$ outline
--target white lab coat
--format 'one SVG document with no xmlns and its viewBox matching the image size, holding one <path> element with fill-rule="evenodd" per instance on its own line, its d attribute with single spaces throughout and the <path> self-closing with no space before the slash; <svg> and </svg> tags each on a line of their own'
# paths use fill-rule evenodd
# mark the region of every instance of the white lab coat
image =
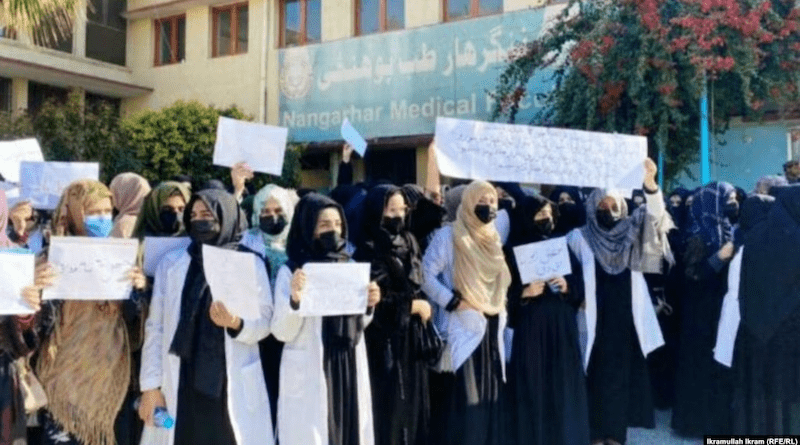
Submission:
<svg viewBox="0 0 800 445">
<path fill-rule="evenodd" d="M 473 309 L 456 310 L 451 312 L 444 309 L 453 297 L 454 248 L 452 226 L 446 226 L 436 232 L 423 257 L 424 282 L 421 288 L 434 305 L 434 323 L 447 344 L 436 369 L 441 372 L 455 372 L 465 363 L 478 347 L 486 334 L 488 322 L 483 313 Z M 506 310 L 499 313 L 498 343 L 503 379 L 505 379 L 506 347 L 511 341 L 511 335 L 506 334 L 507 316 Z"/>
<path fill-rule="evenodd" d="M 582 264 L 582 269 L 585 297 L 585 317 L 579 317 L 578 319 L 585 322 L 587 338 L 583 353 L 585 370 L 588 368 L 596 334 L 597 314 L 595 263 L 594 255 L 588 243 L 584 238 L 580 229 L 575 229 L 567 235 L 569 248 Z M 631 284 L 632 314 L 635 328 L 642 352 L 645 357 L 654 350 L 664 345 L 664 341 L 655 310 L 650 297 L 647 285 L 642 272 L 631 271 Z"/>
<path fill-rule="evenodd" d="M 740 325 L 741 318 L 739 297 L 741 270 L 743 254 L 743 246 L 734 257 L 730 264 L 728 274 L 728 290 L 724 298 L 718 328 L 714 353 L 715 360 L 727 367 L 731 368 L 734 352 L 736 339 Z"/>
<path fill-rule="evenodd" d="M 272 333 L 280 341 L 285 342 L 280 368 L 279 396 L 277 418 L 279 444 L 284 445 L 328 445 L 328 396 L 323 366 L 322 317 L 302 317 L 290 307 L 292 274 L 288 266 L 282 266 L 278 273 L 275 289 L 275 315 L 272 326 Z M 366 349 L 362 335 L 356 347 L 356 357 L 360 445 L 374 445 L 374 437 L 371 394 Z M 364 326 L 368 325 L 372 317 L 364 315 Z"/>
<path fill-rule="evenodd" d="M 269 282 L 261 260 L 253 254 L 258 281 L 258 297 L 260 312 L 244 319 L 242 330 L 235 339 L 225 333 L 225 353 L 226 359 L 228 411 L 237 445 L 273 445 L 274 441 L 268 397 L 259 353 L 258 342 L 269 334 L 273 308 Z M 160 388 L 165 398 L 169 413 L 174 416 L 177 412 L 180 358 L 168 352 L 179 322 L 182 293 L 190 262 L 189 254 L 182 251 L 170 253 L 159 265 L 156 271 L 152 299 L 146 324 L 142 358 L 140 384 L 142 391 Z M 146 426 L 140 445 L 173 445 L 175 428 L 167 430 Z"/>
</svg>

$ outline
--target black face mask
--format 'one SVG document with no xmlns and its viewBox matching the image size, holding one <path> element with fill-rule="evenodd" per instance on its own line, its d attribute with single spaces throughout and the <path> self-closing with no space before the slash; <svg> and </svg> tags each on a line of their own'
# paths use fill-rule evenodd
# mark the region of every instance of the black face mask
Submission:
<svg viewBox="0 0 800 445">
<path fill-rule="evenodd" d="M 328 231 L 320 234 L 318 238 L 313 241 L 318 252 L 324 254 L 336 252 L 340 249 L 342 244 L 342 240 L 340 236 L 337 232 L 333 231 Z"/>
<path fill-rule="evenodd" d="M 487 224 L 493 221 L 497 216 L 497 211 L 492 208 L 491 206 L 483 204 L 479 204 L 475 206 L 474 212 L 476 216 L 482 223 Z"/>
<path fill-rule="evenodd" d="M 216 221 L 210 220 L 197 220 L 191 222 L 189 234 L 192 239 L 204 244 L 209 244 L 218 238 L 221 230 L 219 225 Z"/>
<path fill-rule="evenodd" d="M 546 219 L 534 221 L 536 227 L 540 234 L 547 236 L 551 234 L 554 229 L 554 225 L 552 220 L 548 218 Z"/>
<path fill-rule="evenodd" d="M 178 214 L 171 210 L 162 210 L 159 216 L 159 219 L 162 227 L 165 233 L 172 234 L 176 233 L 180 231 L 182 222 L 181 221 Z"/>
<path fill-rule="evenodd" d="M 738 223 L 739 213 L 739 207 L 738 203 L 729 203 L 725 205 L 724 214 L 729 220 L 732 224 Z"/>
<path fill-rule="evenodd" d="M 398 216 L 396 217 L 388 217 L 384 216 L 382 219 L 382 227 L 392 235 L 396 235 L 400 233 L 404 228 L 404 218 Z"/>
<path fill-rule="evenodd" d="M 620 221 L 612 215 L 610 211 L 606 210 L 598 210 L 596 213 L 596 217 L 598 224 L 606 230 L 610 230 L 614 228 Z"/>
<path fill-rule="evenodd" d="M 287 224 L 286 216 L 282 215 L 276 216 L 261 216 L 259 220 L 259 226 L 261 231 L 269 235 L 276 236 L 283 232 Z"/>
</svg>

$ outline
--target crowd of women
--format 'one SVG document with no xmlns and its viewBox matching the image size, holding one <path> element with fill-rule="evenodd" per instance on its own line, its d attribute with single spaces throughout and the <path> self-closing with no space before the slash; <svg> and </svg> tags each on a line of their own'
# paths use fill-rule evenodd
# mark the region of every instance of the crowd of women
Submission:
<svg viewBox="0 0 800 445">
<path fill-rule="evenodd" d="M 612 190 L 545 187 L 538 191 L 515 184 L 475 181 L 451 187 L 442 196 L 413 185 L 353 184 L 350 162 L 340 164 L 339 184 L 329 195 L 268 185 L 249 195 L 244 182 L 253 175 L 241 164 L 232 169 L 233 191 L 214 180 L 200 187 L 184 177 L 154 185 L 134 173 L 119 174 L 109 186 L 87 179 L 69 184 L 51 216 L 22 201 L 10 208 L 0 192 L 0 248 L 38 252 L 35 282 L 23 290 L 23 298 L 38 311 L 32 316 L 0 316 L 0 444 L 149 445 L 392 445 L 623 444 L 629 427 L 654 428 L 654 409 L 673 409 L 672 427 L 679 435 L 800 433 L 800 189 L 779 177 L 766 177 L 751 194 L 719 181 L 692 191 L 678 189 L 664 197 L 656 182 L 656 166 L 647 159 L 643 187 L 629 199 Z M 122 237 L 191 237 L 190 247 L 169 253 L 150 277 L 138 266 L 130 271 L 131 298 L 123 302 L 41 301 L 41 291 L 60 279 L 46 258 L 51 236 Z M 361 314 L 318 317 L 301 316 L 307 263 L 344 263 L 353 261 L 371 264 L 367 306 Z M 241 319 L 213 297 L 204 271 L 203 244 L 247 253 L 256 266 L 258 312 Z M 520 277 L 514 247 L 566 236 L 572 274 L 526 284 Z M 175 420 L 174 428 L 158 428 L 156 414 L 163 407 Z"/>
</svg>

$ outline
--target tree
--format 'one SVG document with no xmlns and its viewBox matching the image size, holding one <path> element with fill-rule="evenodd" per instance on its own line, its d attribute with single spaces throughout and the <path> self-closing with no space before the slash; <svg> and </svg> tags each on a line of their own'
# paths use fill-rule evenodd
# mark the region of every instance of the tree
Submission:
<svg viewBox="0 0 800 445">
<path fill-rule="evenodd" d="M 135 171 L 141 166 L 125 146 L 125 140 L 120 128 L 120 119 L 117 111 L 110 104 L 102 102 L 92 107 L 85 107 L 82 92 L 73 89 L 68 95 L 66 103 L 62 104 L 52 100 L 46 102 L 32 118 L 34 132 L 39 140 L 45 158 L 49 161 L 80 162 L 99 162 L 100 166 L 101 180 L 107 183 L 117 174 L 124 171 Z"/>
<path fill-rule="evenodd" d="M 31 36 L 38 42 L 54 42 L 71 37 L 74 18 L 87 6 L 78 0 L 2 0 L 0 4 L 0 28 L 5 26 L 17 31 L 21 31 Z M 91 0 L 88 5 L 91 9 Z"/>
<path fill-rule="evenodd" d="M 714 132 L 720 134 L 726 130 L 733 115 L 757 120 L 768 114 L 796 112 L 800 61 L 800 15 L 792 0 L 621 0 L 612 1 L 571 0 L 551 29 L 534 42 L 516 47 L 494 93 L 496 100 L 495 119 L 505 118 L 514 123 L 521 99 L 527 95 L 527 85 L 536 70 L 546 67 L 554 68 L 554 91 L 538 97 L 547 104 L 531 123 L 581 129 L 645 135 L 650 139 L 654 155 L 661 150 L 664 154 L 667 178 L 673 178 L 697 159 L 700 116 L 698 102 L 706 84 L 709 91 Z"/>
<path fill-rule="evenodd" d="M 245 120 L 251 120 L 235 107 L 224 109 L 218 109 L 195 102 L 179 102 L 158 111 L 149 110 L 124 120 L 122 124 L 123 133 L 128 147 L 139 166 L 139 173 L 149 180 L 155 182 L 169 179 L 180 174 L 189 174 L 197 184 L 202 184 L 210 179 L 230 179 L 229 169 L 212 165 L 212 161 L 218 118 L 222 116 Z M 258 175 L 254 180 L 254 187 L 270 182 L 287 187 L 298 187 L 300 178 L 299 147 L 287 149 L 281 178 L 268 175 Z"/>
</svg>

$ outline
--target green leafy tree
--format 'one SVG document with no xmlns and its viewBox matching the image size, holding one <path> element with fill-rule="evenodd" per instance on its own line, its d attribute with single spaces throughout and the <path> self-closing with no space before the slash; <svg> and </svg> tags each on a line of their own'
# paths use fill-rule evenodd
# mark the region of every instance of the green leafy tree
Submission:
<svg viewBox="0 0 800 445">
<path fill-rule="evenodd" d="M 222 116 L 243 120 L 251 120 L 235 107 L 220 109 L 203 105 L 198 102 L 177 102 L 171 106 L 155 111 L 147 111 L 124 120 L 122 126 L 126 143 L 140 167 L 140 173 L 149 180 L 155 182 L 168 179 L 180 174 L 187 174 L 193 177 L 196 184 L 202 184 L 210 179 L 220 179 L 230 182 L 230 169 L 212 165 L 212 159 L 218 119 Z M 299 147 L 293 147 L 287 150 L 282 176 L 257 175 L 253 185 L 257 187 L 270 182 L 289 187 L 298 187 L 300 178 Z"/>
<path fill-rule="evenodd" d="M 534 73 L 545 67 L 554 68 L 554 91 L 537 96 L 547 105 L 530 123 L 570 128 L 644 135 L 649 138 L 653 156 L 662 151 L 665 157 L 667 179 L 673 178 L 697 160 L 699 145 L 699 100 L 706 85 L 710 97 L 713 131 L 719 135 L 726 130 L 733 115 L 756 119 L 771 115 L 797 112 L 800 59 L 800 14 L 791 0 L 621 0 L 615 1 L 571 0 L 554 25 L 538 40 L 515 49 L 494 93 L 497 100 L 494 118 L 515 122 L 521 99 L 528 95 L 527 86 Z"/>
</svg>

